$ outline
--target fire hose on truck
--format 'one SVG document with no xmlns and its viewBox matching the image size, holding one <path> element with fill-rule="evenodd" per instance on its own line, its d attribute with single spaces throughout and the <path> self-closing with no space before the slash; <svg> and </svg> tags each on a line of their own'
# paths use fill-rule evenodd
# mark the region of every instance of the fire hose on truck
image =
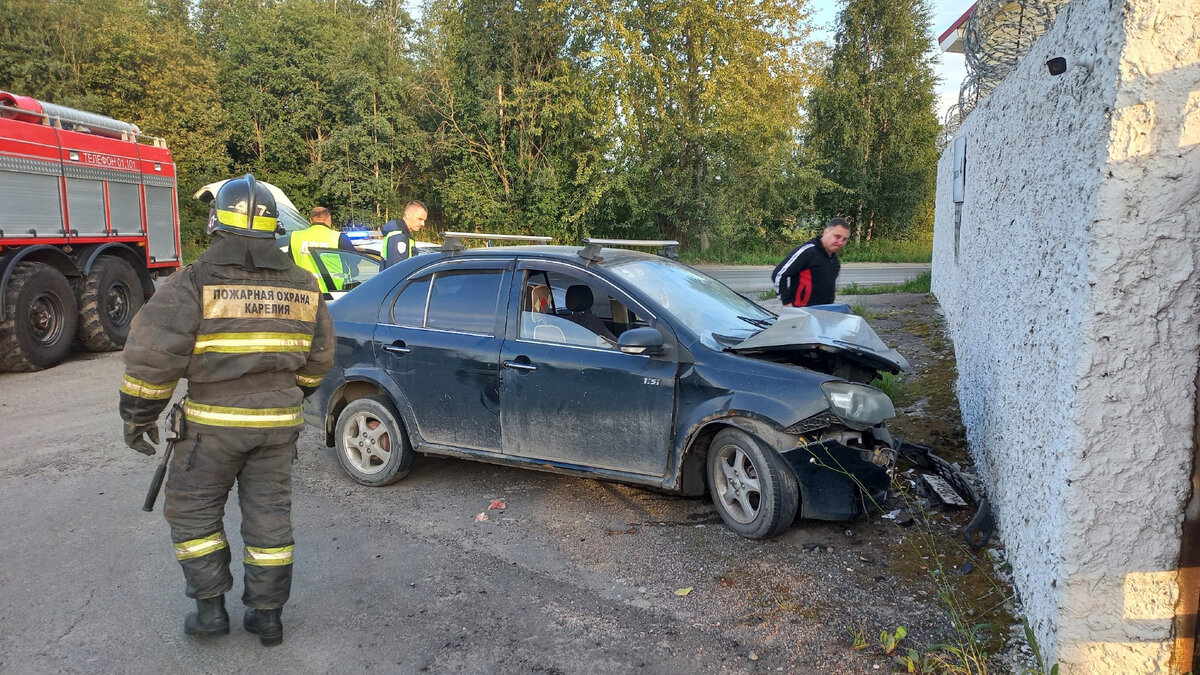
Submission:
<svg viewBox="0 0 1200 675">
<path fill-rule="evenodd" d="M 75 344 L 87 351 L 119 350 L 124 344 L 133 316 L 154 290 L 153 279 L 179 269 L 181 262 L 175 165 L 164 140 L 143 134 L 136 125 L 99 115 L 0 91 L 0 250 L 0 371 L 34 371 L 61 363 Z"/>
</svg>

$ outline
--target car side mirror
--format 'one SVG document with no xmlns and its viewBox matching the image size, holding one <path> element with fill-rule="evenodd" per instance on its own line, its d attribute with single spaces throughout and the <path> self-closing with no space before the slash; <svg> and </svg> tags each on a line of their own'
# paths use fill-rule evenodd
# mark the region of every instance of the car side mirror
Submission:
<svg viewBox="0 0 1200 675">
<path fill-rule="evenodd" d="M 638 355 L 658 355 L 665 352 L 663 335 L 657 329 L 650 327 L 641 327 L 625 331 L 618 337 L 618 347 L 623 353 Z"/>
</svg>

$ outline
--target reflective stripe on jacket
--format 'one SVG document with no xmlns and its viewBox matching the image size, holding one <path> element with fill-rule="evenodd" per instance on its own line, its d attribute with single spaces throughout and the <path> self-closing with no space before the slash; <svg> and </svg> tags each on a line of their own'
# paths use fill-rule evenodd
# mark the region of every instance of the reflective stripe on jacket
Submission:
<svg viewBox="0 0 1200 675">
<path fill-rule="evenodd" d="M 397 229 L 387 234 L 383 240 L 383 249 L 387 264 L 390 265 L 413 256 L 414 247 L 412 238 L 407 232 Z"/>
<path fill-rule="evenodd" d="M 303 395 L 298 385 L 315 388 L 332 365 L 334 333 L 331 319 L 313 276 L 298 267 L 270 241 L 217 233 L 213 246 L 200 259 L 169 277 L 134 318 L 123 356 L 127 367 L 120 391 L 122 419 L 139 424 L 155 420 L 170 400 L 177 380 L 188 378 L 186 416 L 190 423 L 221 427 L 268 428 L 299 427 L 303 422 L 300 407 Z"/>
</svg>

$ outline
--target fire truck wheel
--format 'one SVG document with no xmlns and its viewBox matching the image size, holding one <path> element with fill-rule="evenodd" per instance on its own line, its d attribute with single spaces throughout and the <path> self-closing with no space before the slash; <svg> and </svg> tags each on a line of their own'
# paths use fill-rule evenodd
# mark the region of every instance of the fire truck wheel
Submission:
<svg viewBox="0 0 1200 675">
<path fill-rule="evenodd" d="M 76 287 L 79 310 L 78 340 L 86 350 L 94 352 L 116 351 L 122 348 L 129 333 L 132 318 L 141 307 L 144 299 L 141 285 L 133 268 L 123 259 L 112 256 L 106 256 L 98 259 L 87 277 L 77 282 Z"/>
<path fill-rule="evenodd" d="M 74 340 L 78 321 L 76 301 L 72 288 L 62 273 L 50 266 L 41 263 L 23 262 L 16 265 L 8 283 L 5 304 L 11 319 L 0 321 L 0 371 L 35 371 L 53 366 L 66 357 Z"/>
</svg>

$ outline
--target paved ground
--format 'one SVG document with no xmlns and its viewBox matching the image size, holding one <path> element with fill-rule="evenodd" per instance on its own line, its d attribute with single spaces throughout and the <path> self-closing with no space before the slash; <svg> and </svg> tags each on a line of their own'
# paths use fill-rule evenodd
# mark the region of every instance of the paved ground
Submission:
<svg viewBox="0 0 1200 675">
<path fill-rule="evenodd" d="M 407 479 L 383 489 L 352 484 L 311 429 L 302 436 L 295 474 L 296 576 L 293 599 L 284 613 L 286 636 L 283 646 L 267 650 L 240 629 L 240 583 L 229 597 L 234 634 L 209 644 L 182 636 L 181 618 L 189 608 L 161 514 L 139 510 L 154 462 L 123 447 L 116 409 L 121 355 L 79 355 L 52 370 L 30 374 L 0 374 L 0 539 L 0 672 L 256 672 L 336 673 L 349 671 L 503 673 L 757 673 L 780 672 L 868 673 L 895 668 L 878 646 L 879 631 L 905 625 L 912 647 L 954 640 L 954 631 L 937 598 L 940 586 L 903 558 L 911 532 L 877 516 L 849 524 L 802 521 L 776 540 L 754 542 L 731 535 L 706 499 L 682 499 L 619 485 L 454 460 L 423 459 Z M 235 552 L 240 550 L 235 499 L 226 520 Z M 908 303 L 908 320 L 929 319 L 930 303 Z M 864 650 L 852 649 L 849 627 L 861 627 L 868 641 Z M 474 520 L 495 498 L 507 502 L 484 523 Z M 957 567 L 965 558 L 948 548 L 941 563 Z M 909 354 L 915 364 L 929 357 Z"/>
</svg>

